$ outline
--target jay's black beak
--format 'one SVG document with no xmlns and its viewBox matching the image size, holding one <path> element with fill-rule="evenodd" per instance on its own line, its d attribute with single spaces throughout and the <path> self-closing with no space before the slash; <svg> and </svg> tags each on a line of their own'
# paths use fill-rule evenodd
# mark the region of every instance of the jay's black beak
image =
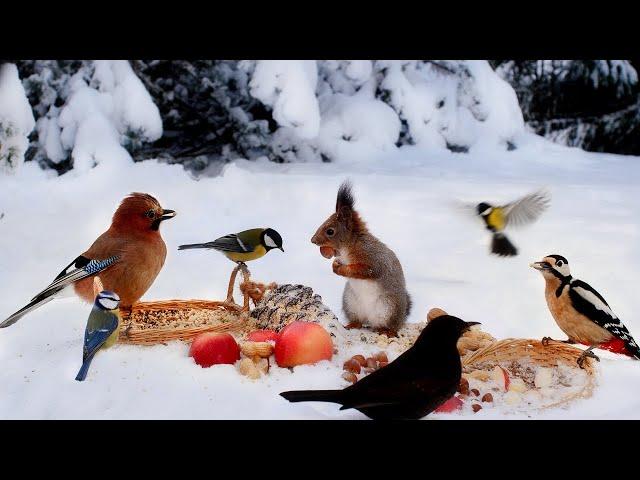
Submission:
<svg viewBox="0 0 640 480">
<path fill-rule="evenodd" d="M 164 209 L 163 212 L 162 216 L 159 218 L 163 221 L 169 219 L 170 219 L 176 216 L 176 212 L 174 210 L 170 210 Z"/>
<path fill-rule="evenodd" d="M 284 250 L 282 246 L 278 247 L 283 253 L 284 251 Z"/>
</svg>

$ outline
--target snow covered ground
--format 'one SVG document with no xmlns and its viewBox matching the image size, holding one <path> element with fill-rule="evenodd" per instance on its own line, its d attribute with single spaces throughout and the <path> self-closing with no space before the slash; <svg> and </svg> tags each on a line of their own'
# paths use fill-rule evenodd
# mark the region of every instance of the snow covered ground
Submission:
<svg viewBox="0 0 640 480">
<path fill-rule="evenodd" d="M 250 265 L 255 280 L 302 283 L 311 286 L 342 319 L 340 300 L 345 279 L 332 274 L 330 264 L 309 241 L 317 226 L 333 211 L 337 186 L 346 178 L 353 179 L 358 208 L 374 233 L 395 250 L 402 262 L 414 304 L 410 321 L 423 321 L 429 308 L 437 306 L 465 319 L 479 321 L 494 337 L 564 338 L 546 309 L 542 276 L 527 264 L 553 252 L 568 257 L 574 276 L 583 279 L 599 290 L 637 339 L 640 335 L 640 298 L 637 294 L 637 275 L 640 270 L 640 205 L 638 201 L 639 158 L 597 154 L 559 147 L 531 135 L 514 152 L 428 153 L 409 146 L 363 163 L 306 164 L 272 164 L 240 161 L 226 166 L 220 176 L 195 180 L 179 166 L 162 165 L 153 160 L 136 164 L 102 163 L 92 170 L 53 177 L 28 162 L 15 176 L 0 176 L 0 271 L 0 317 L 5 317 L 23 305 L 105 229 L 120 198 L 134 190 L 154 194 L 165 208 L 176 209 L 178 216 L 161 227 L 169 251 L 165 267 L 144 298 L 224 298 L 231 263 L 214 252 L 177 252 L 178 244 L 208 240 L 250 227 L 271 226 L 283 234 L 285 253 L 274 251 Z M 232 365 L 200 369 L 188 355 L 188 345 L 178 342 L 150 347 L 119 345 L 96 356 L 87 381 L 80 383 L 73 380 L 80 365 L 83 333 L 90 307 L 74 297 L 51 302 L 0 333 L 0 418 L 53 418 L 144 419 L 157 418 L 274 419 L 366 418 L 356 411 L 339 412 L 337 405 L 312 403 L 290 404 L 277 394 L 290 389 L 343 387 L 341 364 L 344 356 L 313 366 L 273 370 L 267 379 L 255 382 L 240 376 Z M 452 200 L 505 202 L 544 185 L 553 195 L 551 208 L 536 224 L 510 234 L 521 254 L 509 260 L 488 255 L 489 237 L 477 221 L 466 218 L 452 207 Z M 599 384 L 592 398 L 576 402 L 568 408 L 530 414 L 534 418 L 640 418 L 640 399 L 634 394 L 640 382 L 640 363 L 600 351 Z M 487 409 L 472 415 L 433 415 L 426 418 L 527 418 L 527 414 L 505 416 Z"/>
</svg>

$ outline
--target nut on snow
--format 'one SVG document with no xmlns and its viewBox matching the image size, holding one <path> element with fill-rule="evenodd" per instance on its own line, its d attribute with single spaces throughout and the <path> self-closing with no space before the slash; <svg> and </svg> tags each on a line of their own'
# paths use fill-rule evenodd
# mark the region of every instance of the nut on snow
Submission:
<svg viewBox="0 0 640 480">
<path fill-rule="evenodd" d="M 427 322 L 429 322 L 436 318 L 440 316 L 447 315 L 447 312 L 439 308 L 433 308 L 428 312 L 427 317 Z"/>
<path fill-rule="evenodd" d="M 259 379 L 261 375 L 260 371 L 258 369 L 254 363 L 250 358 L 243 358 L 239 363 L 238 367 L 241 374 L 251 379 Z"/>
<path fill-rule="evenodd" d="M 270 357 L 274 350 L 274 348 L 272 344 L 268 342 L 244 342 L 241 346 L 241 350 L 244 355 L 251 358 L 256 357 L 266 358 Z"/>
</svg>

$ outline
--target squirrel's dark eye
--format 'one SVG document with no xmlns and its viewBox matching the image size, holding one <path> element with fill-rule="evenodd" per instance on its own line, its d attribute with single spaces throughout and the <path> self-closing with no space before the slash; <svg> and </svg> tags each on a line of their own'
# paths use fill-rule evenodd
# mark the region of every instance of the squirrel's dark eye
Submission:
<svg viewBox="0 0 640 480">
<path fill-rule="evenodd" d="M 334 235 L 335 234 L 335 230 L 332 228 L 328 228 L 326 231 L 326 235 L 330 237 Z"/>
<path fill-rule="evenodd" d="M 155 216 L 155 211 L 153 210 L 149 210 L 145 215 L 149 218 L 154 218 Z"/>
<path fill-rule="evenodd" d="M 558 260 L 556 264 L 556 265 L 560 267 L 563 266 L 563 262 L 562 260 Z"/>
</svg>

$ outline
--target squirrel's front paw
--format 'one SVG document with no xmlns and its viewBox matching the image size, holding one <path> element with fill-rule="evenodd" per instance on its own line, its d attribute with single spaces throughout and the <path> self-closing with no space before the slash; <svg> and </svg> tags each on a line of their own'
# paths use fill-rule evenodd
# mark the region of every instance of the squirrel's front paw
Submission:
<svg viewBox="0 0 640 480">
<path fill-rule="evenodd" d="M 341 266 L 342 268 L 342 264 L 336 259 L 334 259 L 334 260 L 332 263 L 332 268 L 334 273 L 339 275 L 340 274 L 339 271 Z"/>
</svg>

